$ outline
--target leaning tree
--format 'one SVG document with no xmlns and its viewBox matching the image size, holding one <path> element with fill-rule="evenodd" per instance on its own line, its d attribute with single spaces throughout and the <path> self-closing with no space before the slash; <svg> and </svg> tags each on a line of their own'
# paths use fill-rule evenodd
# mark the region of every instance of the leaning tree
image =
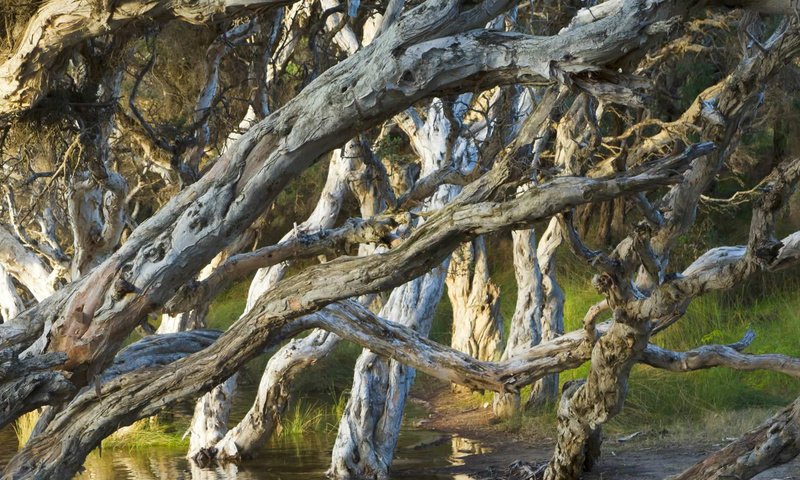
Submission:
<svg viewBox="0 0 800 480">
<path fill-rule="evenodd" d="M 784 212 L 800 176 L 800 163 L 787 148 L 791 117 L 784 97 L 794 96 L 800 38 L 795 1 L 766 1 L 610 0 L 580 8 L 577 2 L 536 2 L 433 0 L 402 2 L 227 0 L 89 2 L 80 0 L 4 3 L 0 73 L 0 172 L 3 190 L 0 229 L 0 427 L 37 408 L 43 411 L 31 438 L 5 468 L 4 478 L 67 478 L 79 471 L 87 454 L 115 431 L 183 400 L 196 400 L 189 457 L 198 465 L 234 463 L 253 455 L 279 424 L 295 379 L 346 340 L 364 348 L 355 367 L 352 393 L 339 426 L 328 475 L 337 478 L 388 478 L 404 406 L 417 369 L 464 389 L 495 391 L 494 413 L 507 416 L 525 405 L 558 401 L 557 443 L 550 462 L 523 474 L 544 479 L 576 479 L 598 459 L 603 424 L 623 409 L 631 369 L 637 362 L 677 372 L 719 367 L 747 370 L 766 369 L 800 377 L 800 360 L 778 354 L 744 354 L 754 335 L 732 345 L 705 345 L 683 353 L 653 346 L 650 337 L 680 321 L 693 299 L 709 292 L 733 288 L 755 275 L 793 268 L 800 260 L 800 231 L 779 238 Z M 688 469 L 677 478 L 749 478 L 800 453 L 800 399 L 758 428 Z M 693 231 L 701 202 L 722 206 L 748 204 L 751 218 L 745 245 L 712 247 L 687 261 L 676 256 L 680 240 Z M 564 332 L 564 293 L 557 278 L 557 256 L 569 253 L 586 262 L 602 300 L 586 311 L 581 329 Z M 511 231 L 517 299 L 509 333 L 503 336 L 497 288 L 489 276 L 486 234 Z M 271 352 L 252 408 L 237 426 L 227 424 L 237 373 L 248 360 Z M 252 278 L 245 311 L 224 333 L 203 328 L 209 304 L 232 283 Z M 451 346 L 428 339 L 433 313 L 445 290 L 454 308 Z M 778 139 L 769 155 L 750 156 L 742 140 L 769 121 Z M 678 67 L 700 57 L 713 64 L 714 76 L 693 92 Z M 723 173 L 739 175 L 745 185 L 728 200 L 708 196 Z M 590 362 L 587 378 L 559 390 L 558 373 Z M 123 349 L 135 329 L 145 338 Z M 532 394 L 522 402 L 519 391 L 530 384 Z"/>
</svg>

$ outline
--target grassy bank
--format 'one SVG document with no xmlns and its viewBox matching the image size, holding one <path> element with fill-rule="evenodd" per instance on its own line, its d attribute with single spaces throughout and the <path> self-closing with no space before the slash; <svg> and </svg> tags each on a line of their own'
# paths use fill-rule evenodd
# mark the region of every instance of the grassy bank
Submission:
<svg viewBox="0 0 800 480">
<path fill-rule="evenodd" d="M 610 423 L 607 430 L 612 433 L 636 430 L 661 431 L 684 435 L 707 435 L 716 438 L 752 427 L 800 394 L 800 382 L 791 377 L 773 372 L 743 372 L 720 368 L 687 373 L 673 373 L 637 364 L 631 375 L 624 411 Z M 748 353 L 780 353 L 800 357 L 800 274 L 779 273 L 759 276 L 730 291 L 711 293 L 693 301 L 684 317 L 674 325 L 653 338 L 654 343 L 665 348 L 682 351 L 706 344 L 723 344 L 736 342 L 750 327 L 757 333 L 756 341 L 747 349 Z M 586 309 L 602 298 L 590 287 L 591 272 L 574 260 L 569 252 L 561 251 L 559 258 L 559 279 L 565 294 L 565 330 L 579 329 Z M 555 405 L 505 422 L 503 429 L 528 433 L 534 436 L 552 434 L 555 423 Z M 492 277 L 500 286 L 502 294 L 502 308 L 506 324 L 513 313 L 516 288 L 512 272 L 502 261 L 493 265 Z M 589 367 L 586 363 L 582 367 L 562 373 L 561 381 L 585 378 Z M 475 404 L 486 401 L 490 396 L 476 396 Z"/>
</svg>

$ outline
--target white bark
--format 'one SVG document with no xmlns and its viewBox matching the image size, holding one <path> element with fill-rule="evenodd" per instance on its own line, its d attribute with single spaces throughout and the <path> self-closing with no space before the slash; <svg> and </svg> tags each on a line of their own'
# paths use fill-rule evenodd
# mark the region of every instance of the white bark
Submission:
<svg viewBox="0 0 800 480">
<path fill-rule="evenodd" d="M 289 404 L 290 387 L 297 375 L 329 354 L 341 340 L 338 336 L 325 330 L 318 329 L 301 339 L 293 339 L 273 355 L 270 359 L 260 381 L 255 401 L 242 420 L 215 444 L 214 451 L 217 463 L 234 462 L 254 455 L 272 433 L 280 428 L 280 420 Z"/>
<path fill-rule="evenodd" d="M 394 454 L 407 395 L 415 377 L 415 370 L 398 362 L 383 358 L 365 349 L 357 360 L 351 394 L 341 421 L 332 454 L 332 463 L 328 474 L 335 478 L 387 478 Z M 426 336 L 429 332 L 434 311 L 442 295 L 447 267 L 445 262 L 423 275 L 395 289 L 381 310 L 380 315 L 402 325 L 408 326 Z M 427 121 L 419 127 L 412 137 L 422 161 L 421 177 L 426 176 L 445 166 L 450 160 L 446 140 L 451 126 L 445 115 L 442 101 L 434 100 L 429 108 Z M 451 199 L 456 189 L 450 186 L 442 186 L 424 203 L 422 210 L 439 210 Z"/>
<path fill-rule="evenodd" d="M 205 449 L 210 445 L 214 445 L 226 434 L 229 417 L 239 375 L 235 374 L 196 401 L 190 428 L 190 443 L 187 456 L 200 465 L 206 465 L 214 458 L 209 458 Z M 164 313 L 157 334 L 184 332 L 205 327 L 205 317 L 209 306 L 207 302 L 202 302 L 202 304 L 187 312 L 183 312 L 173 315 Z M 221 255 L 219 255 L 205 267 L 198 276 L 198 280 L 202 281 L 209 276 L 221 261 Z"/>
<path fill-rule="evenodd" d="M 584 12 L 584 23 L 553 39 L 481 32 L 447 37 L 450 33 L 475 27 L 474 18 L 482 15 L 480 8 L 470 9 L 466 15 L 446 2 L 431 2 L 407 14 L 362 56 L 336 65 L 295 99 L 259 125 L 211 169 L 200 184 L 176 196 L 165 209 L 152 216 L 114 256 L 66 294 L 33 313 L 58 321 L 49 343 L 51 349 L 70 353 L 66 368 L 80 385 L 107 361 L 141 316 L 165 303 L 180 285 L 194 277 L 206 262 L 233 240 L 294 174 L 307 166 L 320 154 L 370 121 L 388 116 L 432 92 L 476 82 L 507 81 L 523 73 L 567 80 L 573 75 L 582 83 L 581 72 L 598 71 L 597 67 L 641 44 L 650 31 L 651 12 L 663 12 L 665 3 L 608 2 L 627 7 L 599 19 Z M 553 199 L 544 188 L 536 193 L 552 203 L 529 209 L 530 196 L 520 195 L 518 200 L 481 204 L 479 208 L 446 210 L 431 221 L 452 223 L 446 233 L 432 229 L 418 230 L 409 246 L 372 260 L 343 259 L 329 268 L 315 267 L 273 294 L 263 296 L 262 311 L 286 319 L 312 311 L 343 292 L 352 296 L 394 286 L 442 261 L 441 252 L 474 235 L 495 228 L 529 226 L 533 215 L 547 216 L 590 199 L 602 200 L 618 196 L 625 181 L 588 183 L 572 179 L 548 183 L 551 190 L 563 195 Z M 183 374 L 170 377 L 172 399 L 184 393 L 190 380 L 195 385 L 221 381 L 257 350 L 255 337 L 269 335 L 252 316 L 246 316 L 225 337 L 226 348 L 237 347 L 242 351 L 225 355 L 220 346 L 209 350 L 221 357 L 208 356 L 202 369 L 195 356 L 175 367 Z M 84 432 L 77 427 L 76 445 L 38 445 L 43 462 L 36 465 L 42 475 L 71 473 L 80 463 L 86 447 L 95 445 L 106 432 L 102 429 Z M 167 382 L 155 376 L 161 369 L 125 379 L 136 388 L 123 392 L 139 413 Z M 85 408 L 95 411 L 117 397 L 111 391 L 108 396 L 91 400 Z M 424 250 L 434 255 L 435 262 L 414 259 L 403 255 Z M 449 216 L 456 212 L 474 215 L 482 223 Z M 638 186 L 628 177 L 627 186 L 633 193 L 654 185 Z M 520 55 L 496 55 L 499 44 Z M 419 239 L 430 241 L 427 251 L 415 244 Z M 364 268 L 356 272 L 338 272 L 341 267 Z M 332 274 L 316 281 L 310 274 Z M 490 67 L 475 59 L 490 58 Z M 491 4 L 491 8 L 506 8 L 502 2 Z M 574 187 L 575 193 L 564 191 L 565 184 Z M 119 423 L 130 417 L 114 417 L 110 419 Z M 524 68 L 515 62 L 526 56 Z M 62 421 L 52 429 L 67 428 Z M 482 200 L 498 200 L 490 195 Z"/>
<path fill-rule="evenodd" d="M 198 307 L 186 312 L 182 312 L 174 314 L 164 313 L 161 317 L 161 322 L 156 332 L 158 334 L 173 333 L 192 330 L 205 327 L 205 319 L 208 309 L 208 302 L 199 302 L 202 303 Z M 219 265 L 222 261 L 222 254 L 219 254 L 207 265 L 203 269 L 198 276 L 198 281 L 202 281 L 208 278 Z"/>
<path fill-rule="evenodd" d="M 393 360 L 388 360 L 366 349 L 358 358 L 349 401 L 340 424 L 332 455 L 332 464 L 329 474 L 335 478 L 387 478 L 394 454 L 407 395 L 415 378 L 415 369 Z M 380 314 L 399 324 L 411 327 L 426 336 L 429 331 L 434 310 L 443 292 L 446 268 L 443 264 L 421 277 L 395 289 Z"/>
<path fill-rule="evenodd" d="M 115 125 L 113 112 L 106 112 L 88 119 L 83 119 L 88 125 L 80 136 L 82 157 L 87 165 L 87 170 L 74 175 L 71 181 L 68 203 L 68 210 L 73 237 L 73 246 L 74 252 L 71 265 L 71 277 L 74 281 L 101 263 L 113 253 L 119 245 L 127 216 L 127 201 L 128 187 L 126 179 L 112 168 L 110 140 Z M 97 101 L 115 101 L 120 95 L 122 80 L 122 69 L 108 70 L 92 87 L 97 89 L 98 93 Z"/>
<path fill-rule="evenodd" d="M 564 295 L 556 277 L 556 252 L 562 241 L 561 225 L 554 216 L 541 237 L 536 254 L 542 274 L 543 302 L 540 329 L 542 341 L 549 341 L 564 333 Z M 555 154 L 554 164 L 566 175 L 576 175 L 581 169 L 578 152 L 584 146 L 586 141 L 593 132 L 590 123 L 586 117 L 586 110 L 589 99 L 587 95 L 581 94 L 575 101 L 559 122 L 556 131 L 554 150 Z M 558 398 L 559 380 L 558 374 L 553 374 L 543 378 L 532 386 L 528 404 L 530 406 L 553 402 Z"/>
<path fill-rule="evenodd" d="M 283 237 L 282 241 L 292 238 L 299 232 L 313 232 L 332 227 L 339 214 L 343 200 L 348 188 L 347 178 L 354 168 L 353 150 L 360 147 L 349 144 L 345 149 L 336 149 L 332 154 L 327 178 L 318 202 L 308 219 Z M 268 268 L 261 269 L 257 272 L 248 292 L 246 312 L 262 294 L 273 286 L 284 276 L 289 264 L 285 262 Z"/>
<path fill-rule="evenodd" d="M 8 321 L 15 317 L 24 309 L 24 305 L 17 292 L 11 276 L 6 270 L 4 266 L 0 263 L 0 323 Z"/>
<path fill-rule="evenodd" d="M 0 262 L 4 267 L 7 273 L 13 276 L 20 284 L 26 288 L 37 301 L 42 301 L 53 293 L 54 289 L 50 281 L 51 270 L 34 254 L 24 247 L 13 235 L 0 224 Z"/>
<path fill-rule="evenodd" d="M 583 24 L 553 37 L 531 37 L 500 32 L 456 33 L 478 27 L 510 6 L 506 2 L 494 3 L 490 12 L 474 8 L 462 13 L 458 5 L 439 0 L 429 0 L 431 7 L 412 9 L 369 46 L 331 68 L 278 111 L 263 120 L 221 157 L 200 181 L 180 193 L 132 234 L 121 249 L 94 271 L 81 288 L 58 299 L 49 315 L 23 314 L 29 324 L 25 331 L 0 335 L 29 344 L 45 330 L 45 317 L 54 320 L 54 328 L 47 330 L 44 344 L 54 351 L 69 352 L 68 369 L 76 373 L 74 381 L 85 383 L 87 370 L 107 363 L 121 342 L 145 314 L 157 309 L 252 222 L 288 181 L 339 142 L 354 135 L 364 119 L 383 120 L 425 96 L 458 85 L 460 89 L 482 82 L 511 82 L 522 74 L 558 78 L 552 62 L 576 75 L 622 56 L 624 48 L 641 45 L 641 39 L 631 31 L 650 34 L 639 27 L 670 4 L 647 10 L 633 0 L 595 23 Z M 519 55 L 496 56 L 498 42 L 525 55 L 527 61 L 518 63 Z M 565 44 L 579 48 L 572 51 L 580 61 L 564 60 Z M 475 59 L 492 58 L 490 64 Z M 600 37 L 604 48 L 596 46 Z M 125 285 L 134 285 L 133 293 Z"/>
<path fill-rule="evenodd" d="M 514 314 L 512 318 L 508 338 L 501 359 L 507 360 L 536 345 L 541 341 L 541 326 L 544 295 L 542 284 L 542 276 L 537 257 L 535 230 L 516 230 L 512 232 L 513 252 L 513 262 L 517 288 L 517 298 Z M 518 393 L 504 393 L 494 395 L 493 410 L 498 417 L 509 417 L 519 410 L 520 404 L 520 397 Z"/>
<path fill-rule="evenodd" d="M 326 18 L 326 28 L 331 31 L 335 31 L 333 40 L 345 53 L 352 54 L 360 48 L 359 41 L 355 34 L 349 26 L 341 26 L 342 23 L 347 21 L 347 16 L 341 13 L 333 13 Z M 336 7 L 340 4 L 334 0 L 319 0 L 324 11 Z"/>
<path fill-rule="evenodd" d="M 564 333 L 564 294 L 556 278 L 556 251 L 562 240 L 561 228 L 556 218 L 552 218 L 538 245 L 537 254 L 542 277 L 542 289 L 544 301 L 542 311 L 540 327 L 541 341 L 550 341 Z M 557 372 L 543 378 L 532 386 L 530 397 L 528 401 L 528 405 L 536 405 L 555 401 L 558 397 L 559 380 Z"/>
<path fill-rule="evenodd" d="M 457 202 L 435 213 L 401 246 L 381 255 L 344 258 L 310 268 L 281 282 L 263 296 L 252 310 L 241 318 L 215 342 L 203 351 L 168 365 L 124 374 L 112 380 L 100 389 L 87 389 L 50 422 L 45 432 L 28 444 L 6 467 L 5 474 L 12 475 L 24 468 L 34 478 L 68 477 L 76 472 L 89 452 L 104 438 L 120 427 L 140 417 L 152 415 L 173 402 L 193 396 L 225 380 L 266 347 L 275 345 L 309 327 L 309 318 L 323 306 L 331 302 L 393 287 L 445 261 L 455 245 L 467 238 L 514 226 L 528 228 L 538 220 L 573 206 L 666 185 L 676 181 L 676 161 L 663 161 L 639 174 L 606 180 L 566 177 L 555 179 L 514 198 L 496 202 L 479 202 L 492 196 L 494 182 L 505 176 L 499 172 L 487 174 L 459 196 Z M 548 359 L 549 364 L 560 364 L 571 357 L 567 351 L 566 358 Z M 31 463 L 32 451 L 40 461 Z M 18 405 L 23 411 L 30 405 L 22 403 Z M 58 438 L 59 442 L 45 441 Z"/>
<path fill-rule="evenodd" d="M 238 375 L 233 375 L 221 384 L 216 386 L 212 391 L 204 395 L 196 402 L 190 429 L 190 443 L 187 456 L 200 466 L 207 466 L 213 459 L 214 451 L 209 449 L 208 445 L 214 445 L 224 437 L 228 430 L 228 420 L 235 393 Z"/>
<path fill-rule="evenodd" d="M 517 297 L 514 314 L 512 318 L 507 341 L 501 359 L 506 360 L 539 343 L 542 336 L 542 321 L 545 298 L 543 288 L 543 278 L 537 254 L 536 234 L 534 229 L 512 231 L 512 254 L 517 290 Z M 555 95 L 553 91 L 544 90 L 545 95 L 536 95 L 537 104 L 535 113 L 532 105 L 534 98 L 529 89 L 525 89 L 522 93 L 518 93 L 514 106 L 514 118 L 508 132 L 509 140 L 513 138 L 512 148 L 531 143 L 533 156 L 531 163 L 530 182 L 518 187 L 517 192 L 524 192 L 537 181 L 540 156 L 546 143 L 550 129 L 549 119 L 555 104 Z M 493 411 L 496 416 L 508 418 L 518 412 L 520 407 L 520 397 L 519 392 L 495 394 L 493 398 Z"/>
</svg>

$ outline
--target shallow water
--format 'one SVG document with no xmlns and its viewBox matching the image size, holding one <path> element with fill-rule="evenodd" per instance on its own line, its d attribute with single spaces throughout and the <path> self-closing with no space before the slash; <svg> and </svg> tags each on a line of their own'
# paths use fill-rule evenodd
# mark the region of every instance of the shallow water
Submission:
<svg viewBox="0 0 800 480">
<path fill-rule="evenodd" d="M 76 478 L 98 480 L 127 479 L 137 480 L 144 479 L 207 480 L 218 479 L 255 480 L 269 479 L 284 480 L 323 478 L 330 461 L 330 452 L 335 437 L 335 433 L 313 433 L 301 436 L 276 438 L 265 445 L 263 454 L 257 458 L 237 466 L 230 466 L 226 469 L 204 470 L 194 467 L 184 458 L 185 449 L 162 448 L 106 448 L 102 452 L 94 451 L 84 463 L 85 471 Z M 409 428 L 402 431 L 393 468 L 393 477 L 426 480 L 441 479 L 468 480 L 468 476 L 430 473 L 430 470 L 462 464 L 461 457 L 475 453 L 481 453 L 486 450 L 477 442 L 430 431 Z M 0 429 L 0 468 L 6 464 L 16 451 L 17 441 L 12 428 Z"/>
</svg>

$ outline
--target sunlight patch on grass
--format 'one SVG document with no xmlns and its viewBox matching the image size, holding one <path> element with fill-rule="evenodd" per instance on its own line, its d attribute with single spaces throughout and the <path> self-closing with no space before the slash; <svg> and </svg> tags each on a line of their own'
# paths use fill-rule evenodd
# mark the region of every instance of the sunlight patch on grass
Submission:
<svg viewBox="0 0 800 480">
<path fill-rule="evenodd" d="M 103 447 L 132 449 L 150 447 L 186 447 L 189 443 L 188 437 L 182 439 L 185 429 L 180 429 L 177 425 L 162 421 L 155 416 L 139 420 L 128 426 L 123 427 L 116 431 L 103 442 Z"/>
</svg>

